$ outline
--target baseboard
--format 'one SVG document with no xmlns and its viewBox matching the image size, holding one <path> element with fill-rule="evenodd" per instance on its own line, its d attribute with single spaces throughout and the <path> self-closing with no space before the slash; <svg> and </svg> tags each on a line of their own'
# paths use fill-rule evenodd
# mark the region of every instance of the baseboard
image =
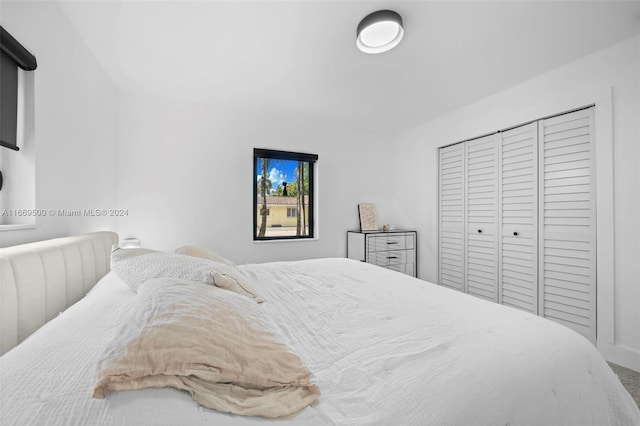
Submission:
<svg viewBox="0 0 640 426">
<path fill-rule="evenodd" d="M 598 341 L 597 344 L 597 348 L 607 361 L 617 364 L 635 371 L 640 372 L 640 351 L 620 345 L 615 345 Z"/>
</svg>

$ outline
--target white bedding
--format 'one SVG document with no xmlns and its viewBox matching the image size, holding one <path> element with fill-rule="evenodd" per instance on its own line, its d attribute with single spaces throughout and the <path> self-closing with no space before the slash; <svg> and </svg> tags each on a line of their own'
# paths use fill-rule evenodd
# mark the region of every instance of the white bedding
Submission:
<svg viewBox="0 0 640 426">
<path fill-rule="evenodd" d="M 565 327 L 514 309 L 493 304 L 385 269 L 343 258 L 240 266 L 241 270 L 252 277 L 265 301 L 261 306 L 282 334 L 291 351 L 299 355 L 312 373 L 312 381 L 320 387 L 321 395 L 316 403 L 285 421 L 296 424 L 471 425 L 610 425 L 640 425 L 640 412 L 604 360 L 587 340 Z M 118 327 L 131 316 L 136 295 L 111 272 L 83 299 L 0 358 L 0 424 L 148 425 L 255 424 L 274 420 L 228 415 L 199 407 L 187 393 L 171 389 L 153 389 L 115 393 L 105 400 L 91 398 L 97 362 Z"/>
</svg>

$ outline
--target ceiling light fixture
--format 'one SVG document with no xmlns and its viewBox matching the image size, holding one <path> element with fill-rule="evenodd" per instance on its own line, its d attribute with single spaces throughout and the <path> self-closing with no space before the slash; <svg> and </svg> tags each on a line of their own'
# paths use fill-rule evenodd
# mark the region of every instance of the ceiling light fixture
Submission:
<svg viewBox="0 0 640 426">
<path fill-rule="evenodd" d="M 404 34 L 402 18 L 397 12 L 389 10 L 379 10 L 368 15 L 360 22 L 357 28 L 357 34 L 356 45 L 362 52 L 373 54 L 385 52 L 398 45 L 402 39 Z"/>
</svg>

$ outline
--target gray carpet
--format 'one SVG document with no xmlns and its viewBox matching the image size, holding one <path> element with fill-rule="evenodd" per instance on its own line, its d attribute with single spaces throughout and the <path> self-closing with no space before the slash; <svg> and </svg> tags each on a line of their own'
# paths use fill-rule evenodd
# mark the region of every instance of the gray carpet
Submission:
<svg viewBox="0 0 640 426">
<path fill-rule="evenodd" d="M 618 364 L 609 363 L 612 369 L 617 375 L 622 383 L 629 392 L 635 401 L 640 409 L 640 373 L 630 369 L 617 365 Z"/>
</svg>

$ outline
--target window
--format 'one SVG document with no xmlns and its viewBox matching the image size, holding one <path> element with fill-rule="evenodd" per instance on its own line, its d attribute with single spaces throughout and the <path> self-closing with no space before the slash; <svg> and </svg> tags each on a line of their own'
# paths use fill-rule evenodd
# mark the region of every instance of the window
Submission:
<svg viewBox="0 0 640 426">
<path fill-rule="evenodd" d="M 19 150 L 17 142 L 18 92 L 18 67 L 28 71 L 35 70 L 37 66 L 36 58 L 10 34 L 0 25 L 0 146 L 8 148 L 17 151 Z"/>
<path fill-rule="evenodd" d="M 297 239 L 314 238 L 314 168 L 318 155 L 261 149 L 255 148 L 254 153 L 254 178 L 253 201 L 254 205 L 253 224 L 253 240 Z"/>
</svg>

